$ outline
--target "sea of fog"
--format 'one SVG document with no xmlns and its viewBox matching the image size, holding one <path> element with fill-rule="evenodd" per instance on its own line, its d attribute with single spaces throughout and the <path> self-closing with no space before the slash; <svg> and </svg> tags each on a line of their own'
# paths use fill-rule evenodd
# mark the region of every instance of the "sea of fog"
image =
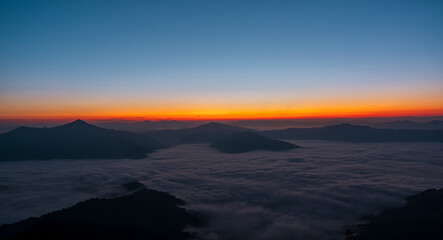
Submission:
<svg viewBox="0 0 443 240">
<path fill-rule="evenodd" d="M 291 141 L 304 148 L 283 152 L 258 151 L 235 155 L 219 153 L 205 145 L 183 145 L 159 151 L 145 159 L 135 160 L 67 160 L 0 162 L 0 224 L 11 223 L 32 216 L 37 216 L 50 211 L 63 208 L 93 197 L 110 197 L 125 193 L 121 185 L 133 181 L 140 181 L 150 188 L 169 192 L 187 202 L 186 208 L 204 213 L 210 221 L 206 227 L 199 230 L 201 239 L 343 239 L 340 233 L 345 225 L 357 223 L 362 216 L 377 213 L 387 207 L 401 206 L 406 196 L 431 188 L 443 188 L 443 143 L 366 143 L 362 144 L 320 141 Z"/>
</svg>

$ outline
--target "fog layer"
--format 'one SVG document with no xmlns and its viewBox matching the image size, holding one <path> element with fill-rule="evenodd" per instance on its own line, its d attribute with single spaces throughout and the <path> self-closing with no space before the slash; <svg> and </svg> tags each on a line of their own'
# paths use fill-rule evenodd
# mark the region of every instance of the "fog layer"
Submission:
<svg viewBox="0 0 443 240">
<path fill-rule="evenodd" d="M 204 213 L 209 219 L 208 226 L 200 230 L 201 239 L 340 239 L 340 232 L 344 225 L 356 223 L 360 216 L 377 213 L 384 208 L 402 205 L 406 196 L 425 189 L 443 187 L 443 143 L 371 143 L 359 144 L 318 141 L 290 141 L 304 148 L 281 152 L 258 151 L 234 155 L 220 153 L 204 145 L 183 145 L 153 153 L 147 159 L 133 160 L 67 160 L 0 162 L 0 224 L 9 223 L 72 205 L 92 197 L 105 197 L 125 194 L 121 184 L 133 181 L 140 181 L 150 188 L 168 192 L 188 202 L 187 208 Z"/>
</svg>

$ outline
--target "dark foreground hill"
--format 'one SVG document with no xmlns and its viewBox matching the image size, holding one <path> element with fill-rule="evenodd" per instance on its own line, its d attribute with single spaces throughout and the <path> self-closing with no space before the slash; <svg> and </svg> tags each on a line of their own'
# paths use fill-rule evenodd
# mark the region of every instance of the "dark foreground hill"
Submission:
<svg viewBox="0 0 443 240">
<path fill-rule="evenodd" d="M 132 194 L 122 197 L 107 199 L 91 199 L 77 204 L 71 207 L 50 213 L 37 218 L 31 218 L 12 224 L 0 226 L 0 239 L 6 239 L 13 240 L 17 239 L 74 240 L 82 239 L 87 240 L 105 239 L 114 240 L 132 239 L 136 240 L 141 239 L 157 240 L 176 239 L 186 239 L 191 237 L 190 233 L 184 232 L 185 225 L 198 225 L 198 221 L 196 217 L 177 205 L 185 204 L 183 201 L 167 193 L 145 189 L 145 188 Z"/>
<path fill-rule="evenodd" d="M 329 126 L 316 128 L 292 128 L 281 130 L 269 130 L 260 132 L 262 135 L 273 138 L 282 139 L 293 139 L 316 140 L 332 140 L 354 142 L 414 142 L 423 142 L 427 141 L 432 142 L 443 142 L 443 130 L 423 130 L 401 129 L 377 129 L 365 126 L 361 126 L 343 123 L 343 124 Z"/>
<path fill-rule="evenodd" d="M 257 150 L 262 150 L 279 151 L 288 150 L 296 148 L 299 148 L 299 146 L 286 142 L 272 139 L 262 136 L 252 132 L 238 132 L 224 137 L 220 140 L 214 142 L 211 146 L 215 148 L 221 152 L 228 153 L 242 153 Z"/>
<path fill-rule="evenodd" d="M 430 189 L 416 195 L 409 197 L 405 206 L 397 208 L 388 209 L 376 216 L 368 217 L 369 223 L 358 226 L 359 234 L 356 239 L 361 240 L 391 240 L 395 239 L 408 240 L 439 240 L 443 239 L 443 189 L 438 190 Z"/>
<path fill-rule="evenodd" d="M 20 127 L 6 133 L 0 135 L 0 160 L 42 159 L 42 160 L 59 158 L 66 159 L 97 158 L 113 159 L 128 158 L 143 158 L 148 153 L 162 147 L 157 142 L 141 134 L 117 131 L 98 127 L 79 120 L 67 124 L 51 128 L 40 128 Z"/>
</svg>

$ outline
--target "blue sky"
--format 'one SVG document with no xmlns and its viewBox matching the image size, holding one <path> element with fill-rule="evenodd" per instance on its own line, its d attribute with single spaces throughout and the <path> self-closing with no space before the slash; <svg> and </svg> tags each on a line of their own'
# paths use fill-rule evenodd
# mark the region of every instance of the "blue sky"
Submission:
<svg viewBox="0 0 443 240">
<path fill-rule="evenodd" d="M 121 97 L 148 95 L 169 95 L 184 91 L 194 94 L 214 92 L 222 96 L 224 92 L 235 91 L 242 95 L 270 92 L 292 92 L 298 96 L 332 90 L 331 95 L 355 89 L 377 89 L 388 87 L 396 88 L 402 86 L 443 90 L 443 1 L 155 1 L 1 1 L 0 12 L 0 94 L 5 96 L 0 101 L 13 101 L 21 96 L 37 93 L 59 99 L 54 93 L 82 94 L 87 97 L 104 95 L 114 93 Z"/>
</svg>

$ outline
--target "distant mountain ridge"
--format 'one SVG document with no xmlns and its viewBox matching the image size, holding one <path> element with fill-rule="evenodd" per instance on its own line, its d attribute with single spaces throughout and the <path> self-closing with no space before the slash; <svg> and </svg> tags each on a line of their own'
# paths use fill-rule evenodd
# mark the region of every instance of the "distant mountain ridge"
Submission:
<svg viewBox="0 0 443 240">
<path fill-rule="evenodd" d="M 374 124 L 373 126 L 377 128 L 401 129 L 408 129 L 427 130 L 443 130 L 443 121 L 439 120 L 435 120 L 427 122 L 422 123 L 420 122 L 416 122 L 408 120 L 402 120 L 398 121 L 394 121 L 382 123 Z"/>
<path fill-rule="evenodd" d="M 300 147 L 293 144 L 273 139 L 260 135 L 258 131 L 245 128 L 232 126 L 215 122 L 212 122 L 192 128 L 177 130 L 166 130 L 147 133 L 150 137 L 159 140 L 162 144 L 170 145 L 188 143 L 208 143 L 212 147 L 221 152 L 228 153 L 240 153 L 258 150 L 264 150 L 279 151 L 292 149 Z"/>
<path fill-rule="evenodd" d="M 157 140 L 162 143 L 171 145 L 187 143 L 210 143 L 230 134 L 238 132 L 247 131 L 255 131 L 245 128 L 232 126 L 215 122 L 212 122 L 195 127 L 185 129 L 173 130 L 162 130 L 149 132 L 145 134 Z"/>
<path fill-rule="evenodd" d="M 160 144 L 146 136 L 134 133 L 124 132 L 101 128 L 87 123 L 81 120 L 76 121 L 63 125 L 51 128 L 38 128 L 20 127 L 6 133 L 0 135 L 0 160 L 7 160 L 38 159 L 44 160 L 57 158 L 62 159 L 101 158 L 109 159 L 126 158 L 141 158 L 146 157 L 146 154 L 163 147 Z"/>
<path fill-rule="evenodd" d="M 272 130 L 260 131 L 213 122 L 190 128 L 174 130 L 164 130 L 141 133 L 126 132 L 102 128 L 87 123 L 81 120 L 77 120 L 67 124 L 51 128 L 41 128 L 19 127 L 9 132 L 0 135 L 0 160 L 45 159 L 81 159 L 85 158 L 98 159 L 144 158 L 147 154 L 164 147 L 180 144 L 205 143 L 222 152 L 229 153 L 237 153 L 258 150 L 267 150 L 276 151 L 293 149 L 299 146 L 275 139 L 314 140 L 324 140 L 356 142 L 443 142 L 443 130 L 382 129 L 343 123 L 324 127 L 306 128 L 292 128 L 280 130 Z"/>
<path fill-rule="evenodd" d="M 121 122 L 115 121 L 103 122 L 99 122 L 95 124 L 100 127 L 117 130 L 123 131 L 138 132 L 144 132 L 160 130 L 169 129 L 182 129 L 187 128 L 194 127 L 198 125 L 198 123 L 189 121 L 165 120 L 156 121 L 144 120 L 145 121 L 133 122 Z"/>
<path fill-rule="evenodd" d="M 176 130 L 161 130 L 143 134 L 106 129 L 89 124 L 81 120 L 77 120 L 67 124 L 50 128 L 40 128 L 20 127 L 0 135 L 0 160 L 19 160 L 34 159 L 38 160 L 61 159 L 115 159 L 128 158 L 133 159 L 146 157 L 146 154 L 167 146 L 188 143 L 208 143 L 216 149 L 227 153 L 241 152 L 257 150 L 285 150 L 299 147 L 292 144 L 253 134 L 246 138 L 241 135 L 233 134 L 252 130 L 214 122 L 191 128 Z M 227 146 L 227 142 L 219 142 L 229 136 L 229 148 L 238 150 L 229 151 L 222 147 Z"/>
<path fill-rule="evenodd" d="M 395 129 L 379 129 L 366 126 L 353 125 L 348 123 L 343 123 L 341 124 L 323 127 L 307 128 L 292 128 L 280 130 L 271 130 L 261 131 L 260 134 L 273 138 L 280 139 L 317 140 L 331 140 L 353 142 L 443 142 L 443 130 L 429 130 Z"/>
<path fill-rule="evenodd" d="M 321 127 L 339 124 L 345 122 L 357 125 L 367 126 L 375 128 L 405 129 L 432 130 L 443 130 L 443 116 L 434 116 L 432 117 L 410 117 L 364 118 L 336 118 L 314 119 L 276 119 L 254 120 L 241 120 L 229 122 L 230 125 L 251 128 L 259 130 L 278 130 L 290 128 L 304 128 Z"/>
</svg>

